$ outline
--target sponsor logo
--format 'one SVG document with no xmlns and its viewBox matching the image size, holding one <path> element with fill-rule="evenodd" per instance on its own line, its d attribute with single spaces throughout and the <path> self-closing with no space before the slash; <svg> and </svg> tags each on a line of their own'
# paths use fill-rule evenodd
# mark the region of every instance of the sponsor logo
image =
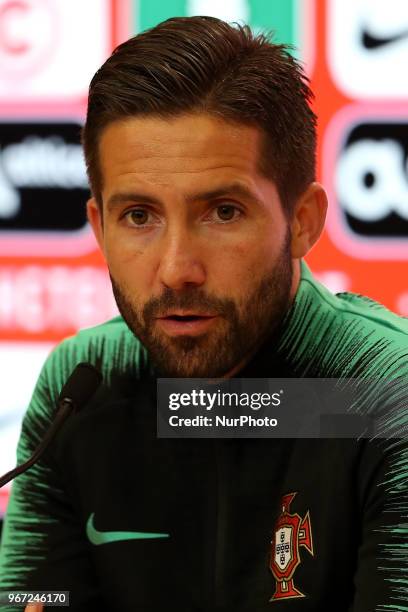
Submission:
<svg viewBox="0 0 408 612">
<path fill-rule="evenodd" d="M 95 528 L 94 523 L 94 513 L 92 513 L 87 521 L 86 530 L 87 536 L 90 542 L 94 545 L 98 545 L 134 540 L 159 539 L 171 537 L 166 533 L 160 533 L 125 531 L 100 531 Z"/>
<path fill-rule="evenodd" d="M 296 588 L 294 584 L 294 573 L 301 562 L 300 555 L 300 548 L 304 547 L 313 557 L 314 553 L 310 517 L 308 511 L 303 518 L 298 513 L 290 513 L 290 507 L 297 493 L 296 492 L 282 496 L 281 513 L 276 524 L 274 536 L 271 544 L 270 567 L 272 573 L 276 581 L 276 589 L 270 601 L 298 598 L 302 598 L 306 595 Z"/>
<path fill-rule="evenodd" d="M 14 81 L 31 75 L 31 78 L 47 64 L 48 58 L 55 54 L 58 43 L 59 28 L 58 11 L 51 0 L 1 0 L 0 5 L 0 78 Z"/>
<path fill-rule="evenodd" d="M 335 174 L 335 183 L 336 197 L 344 217 L 344 221 L 352 232 L 361 236 L 376 237 L 408 237 L 408 179 L 406 166 L 408 151 L 408 123 L 363 123 L 352 128 L 339 156 Z"/>
<path fill-rule="evenodd" d="M 93 75 L 109 54 L 111 47 L 112 30 L 111 17 L 111 0 L 88 0 L 80 4 L 63 0 L 0 0 L 0 94 L 2 102 L 60 100 L 85 95 L 90 81 Z M 90 44 L 89 23 L 92 23 L 92 44 Z"/>
<path fill-rule="evenodd" d="M 332 75 L 339 88 L 351 97 L 364 98 L 368 97 L 381 99 L 404 98 L 408 96 L 408 80 L 401 77 L 401 72 L 394 66 L 405 66 L 408 61 L 408 14 L 406 2 L 399 0 L 360 0 L 356 2 L 346 2 L 342 0 L 330 0 L 328 4 L 328 13 L 327 54 Z"/>
<path fill-rule="evenodd" d="M 0 151 L 0 253 L 4 255 L 61 255 L 69 251 L 69 240 L 73 254 L 77 255 L 95 247 L 87 222 L 85 204 L 89 194 L 88 184 L 82 150 L 79 140 L 80 124 L 72 122 L 54 122 L 40 123 L 6 122 L 1 125 Z"/>
<path fill-rule="evenodd" d="M 372 35 L 369 31 L 365 30 L 362 33 L 362 43 L 365 48 L 369 50 L 391 45 L 400 41 L 408 37 L 408 31 L 404 30 L 403 32 L 397 33 L 393 35 L 384 37 L 379 37 Z"/>
<path fill-rule="evenodd" d="M 397 112 L 393 117 L 384 109 L 371 105 L 362 107 L 347 107 L 337 115 L 325 133 L 323 182 L 327 185 L 330 202 L 327 226 L 328 233 L 340 250 L 361 259 L 405 259 L 408 255 L 406 244 L 408 234 L 408 119 Z"/>
</svg>

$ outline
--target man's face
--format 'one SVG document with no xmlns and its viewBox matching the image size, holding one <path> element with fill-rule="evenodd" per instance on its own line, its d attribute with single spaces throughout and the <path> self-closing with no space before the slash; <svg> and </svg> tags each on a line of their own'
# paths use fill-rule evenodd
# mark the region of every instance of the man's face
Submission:
<svg viewBox="0 0 408 612">
<path fill-rule="evenodd" d="M 93 225 L 107 261 L 118 306 L 127 324 L 149 351 L 152 359 L 162 374 L 169 376 L 192 377 L 224 376 L 240 367 L 279 323 L 289 307 L 292 283 L 292 261 L 290 251 L 290 233 L 275 184 L 258 173 L 261 135 L 256 128 L 230 124 L 200 113 L 164 120 L 157 118 L 131 118 L 109 124 L 102 134 L 99 149 L 102 177 L 103 225 L 94 206 Z"/>
</svg>

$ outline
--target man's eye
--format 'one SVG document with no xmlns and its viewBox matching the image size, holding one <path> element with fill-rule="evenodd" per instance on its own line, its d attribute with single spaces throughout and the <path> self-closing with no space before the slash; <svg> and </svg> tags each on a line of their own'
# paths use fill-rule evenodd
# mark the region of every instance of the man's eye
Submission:
<svg viewBox="0 0 408 612">
<path fill-rule="evenodd" d="M 130 221 L 133 225 L 145 225 L 149 220 L 149 212 L 143 209 L 135 209 L 130 211 L 126 214 L 126 216 Z"/>
<path fill-rule="evenodd" d="M 235 218 L 240 212 L 236 206 L 228 204 L 219 205 L 215 210 L 217 218 L 222 221 L 229 221 Z"/>
</svg>

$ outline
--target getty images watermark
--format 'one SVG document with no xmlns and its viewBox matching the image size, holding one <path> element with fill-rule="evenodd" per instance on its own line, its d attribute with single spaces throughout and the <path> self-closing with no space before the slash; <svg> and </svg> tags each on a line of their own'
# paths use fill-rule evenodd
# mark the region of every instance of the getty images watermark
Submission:
<svg viewBox="0 0 408 612">
<path fill-rule="evenodd" d="M 269 393 L 230 392 L 218 390 L 212 392 L 194 388 L 189 392 L 172 392 L 169 397 L 169 409 L 174 412 L 187 407 L 196 407 L 208 412 L 214 409 L 222 409 L 234 407 L 236 412 L 243 409 L 259 410 L 264 407 L 276 407 L 281 405 L 281 392 Z M 186 417 L 175 415 L 169 416 L 169 425 L 173 427 L 213 427 L 217 428 L 236 427 L 276 427 L 278 423 L 277 417 L 265 416 L 256 418 L 250 414 L 240 414 L 232 417 L 225 414 L 217 414 L 213 417 L 199 414 L 193 417 Z"/>
<path fill-rule="evenodd" d="M 407 380 L 401 379 L 390 381 L 384 380 L 294 378 L 266 379 L 242 379 L 235 378 L 226 380 L 188 379 L 157 379 L 157 436 L 167 438 L 266 438 L 347 438 L 404 437 L 408 428 L 408 401 L 406 419 L 401 412 L 401 403 L 392 400 L 401 396 L 401 391 L 408 390 Z"/>
</svg>

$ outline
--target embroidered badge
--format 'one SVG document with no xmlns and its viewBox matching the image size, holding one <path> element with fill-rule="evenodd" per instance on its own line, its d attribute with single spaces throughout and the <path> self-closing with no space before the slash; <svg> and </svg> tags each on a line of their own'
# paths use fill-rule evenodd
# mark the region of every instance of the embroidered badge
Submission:
<svg viewBox="0 0 408 612">
<path fill-rule="evenodd" d="M 298 513 L 290 514 L 290 506 L 297 493 L 295 492 L 283 496 L 281 513 L 276 523 L 274 536 L 271 545 L 270 568 L 276 580 L 276 590 L 270 601 L 285 599 L 306 597 L 305 595 L 296 588 L 294 584 L 294 573 L 296 569 L 301 562 L 299 548 L 304 547 L 312 556 L 314 556 L 310 516 L 308 510 L 303 519 Z"/>
</svg>

